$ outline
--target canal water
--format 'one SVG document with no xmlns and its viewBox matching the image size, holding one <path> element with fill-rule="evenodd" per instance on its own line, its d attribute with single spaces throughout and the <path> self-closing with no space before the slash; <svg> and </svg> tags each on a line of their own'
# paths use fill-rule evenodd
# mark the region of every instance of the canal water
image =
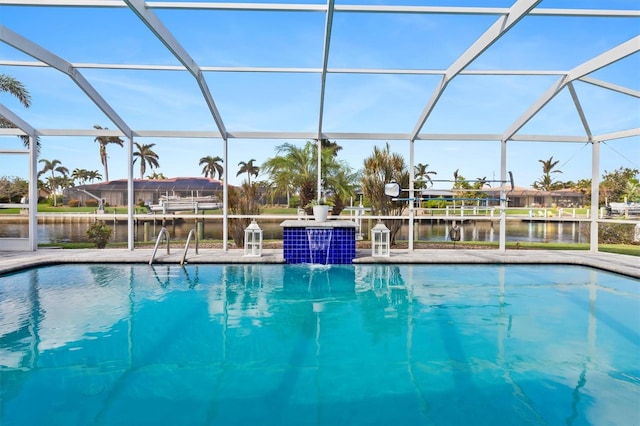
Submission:
<svg viewBox="0 0 640 426">
<path fill-rule="evenodd" d="M 545 242 L 584 243 L 588 242 L 588 223 L 566 222 L 544 222 L 508 221 L 506 228 L 506 240 L 512 242 Z M 88 242 L 86 234 L 90 222 L 67 221 L 60 223 L 38 224 L 38 243 Z M 465 222 L 459 223 L 461 231 L 461 241 L 499 242 L 499 222 L 465 220 Z M 416 222 L 414 230 L 415 242 L 441 242 L 447 240 L 450 223 L 442 220 L 438 221 L 423 220 Z M 186 240 L 190 230 L 196 228 L 196 221 L 184 219 L 166 223 L 171 239 Z M 142 221 L 134 227 L 134 241 L 154 241 L 162 226 L 161 220 L 154 223 L 149 221 L 146 234 Z M 282 240 L 281 219 L 266 219 L 257 221 L 263 231 L 264 240 Z M 0 223 L 0 237 L 21 238 L 28 238 L 28 224 Z M 207 220 L 201 225 L 204 239 L 222 239 L 222 219 Z M 114 231 L 111 242 L 124 242 L 128 240 L 126 222 L 116 222 L 107 220 L 106 222 Z M 363 220 L 361 233 L 367 238 L 370 228 L 376 223 L 371 220 Z M 408 239 L 408 225 L 403 225 L 397 237 L 398 241 Z"/>
</svg>

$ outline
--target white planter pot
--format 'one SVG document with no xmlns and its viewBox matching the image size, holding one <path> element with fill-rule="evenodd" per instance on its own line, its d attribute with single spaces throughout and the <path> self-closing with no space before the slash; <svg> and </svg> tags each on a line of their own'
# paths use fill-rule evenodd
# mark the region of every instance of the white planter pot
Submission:
<svg viewBox="0 0 640 426">
<path fill-rule="evenodd" d="M 327 205 L 317 205 L 313 206 L 313 213 L 315 221 L 320 222 L 324 222 L 326 221 L 328 216 L 329 206 Z"/>
</svg>

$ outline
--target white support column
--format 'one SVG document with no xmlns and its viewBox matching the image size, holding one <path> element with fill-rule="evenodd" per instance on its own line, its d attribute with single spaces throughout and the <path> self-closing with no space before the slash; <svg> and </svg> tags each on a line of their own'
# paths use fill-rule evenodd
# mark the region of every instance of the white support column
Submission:
<svg viewBox="0 0 640 426">
<path fill-rule="evenodd" d="M 127 202 L 128 208 L 127 227 L 127 231 L 128 251 L 134 251 L 134 214 L 135 207 L 134 200 L 133 167 L 133 146 L 134 142 L 132 137 L 129 137 L 127 146 L 128 166 L 127 175 L 128 173 L 127 186 Z"/>
<path fill-rule="evenodd" d="M 316 200 L 319 202 L 322 196 L 322 175 L 321 171 L 322 161 L 322 146 L 321 139 L 319 136 L 317 139 L 317 191 Z"/>
<path fill-rule="evenodd" d="M 505 186 L 506 176 L 506 163 L 507 141 L 502 139 L 501 144 L 501 154 L 500 177 L 501 182 L 500 201 L 501 212 L 500 213 L 500 224 L 499 228 L 500 232 L 499 241 L 499 251 L 506 252 L 506 211 L 507 207 Z"/>
<path fill-rule="evenodd" d="M 223 162 L 224 166 L 223 171 L 223 224 L 222 228 L 223 232 L 223 249 L 225 252 L 228 251 L 228 140 L 225 135 L 223 138 Z"/>
<path fill-rule="evenodd" d="M 36 252 L 38 243 L 37 226 L 37 212 L 38 200 L 37 177 L 37 141 L 33 134 L 29 136 L 29 186 L 28 193 L 29 203 L 28 201 L 29 208 L 28 217 L 29 229 L 28 233 L 29 237 L 29 249 Z"/>
<path fill-rule="evenodd" d="M 415 174 L 414 159 L 414 147 L 415 143 L 413 138 L 409 141 L 410 145 L 409 166 L 410 171 L 409 178 L 410 176 L 409 187 L 409 217 L 408 240 L 408 251 L 413 253 L 414 249 L 414 211 L 415 196 L 414 185 Z"/>
<path fill-rule="evenodd" d="M 592 141 L 592 174 L 591 197 L 591 211 L 590 234 L 590 252 L 598 252 L 598 228 L 599 194 L 599 174 L 600 152 L 600 141 Z"/>
<path fill-rule="evenodd" d="M 37 251 L 37 203 L 38 199 L 37 180 L 37 133 L 35 129 L 12 111 L 0 103 L 0 115 L 24 132 L 29 137 L 29 150 L 17 150 L 16 153 L 27 154 L 29 158 L 28 164 L 29 166 L 29 183 L 27 195 L 29 199 L 28 224 L 28 230 L 27 249 L 33 251 Z M 2 31 L 2 26 L 0 26 L 0 31 Z M 21 251 L 24 247 L 21 245 Z"/>
</svg>

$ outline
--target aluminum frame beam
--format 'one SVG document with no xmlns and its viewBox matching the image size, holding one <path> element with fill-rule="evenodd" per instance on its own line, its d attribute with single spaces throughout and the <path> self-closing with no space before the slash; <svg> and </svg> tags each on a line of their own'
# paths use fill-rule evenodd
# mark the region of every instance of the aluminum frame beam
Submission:
<svg viewBox="0 0 640 426">
<path fill-rule="evenodd" d="M 323 132 L 321 138 L 345 141 L 368 141 L 409 140 L 409 133 L 358 133 L 336 132 Z M 148 138 L 198 138 L 221 139 L 222 135 L 216 131 L 139 130 L 133 130 L 133 136 L 137 138 L 141 137 Z M 258 132 L 232 131 L 227 134 L 228 139 L 265 139 L 280 140 L 284 139 L 299 140 L 309 140 L 317 137 L 315 132 Z M 496 141 L 501 141 L 501 134 L 435 134 L 426 133 L 416 136 L 415 141 L 469 141 L 473 142 Z M 36 129 L 38 135 L 54 137 L 61 136 L 89 136 L 93 137 L 102 136 L 114 136 L 125 137 L 123 133 L 117 130 L 107 129 L 100 130 L 90 129 Z M 590 140 L 584 136 L 562 135 L 515 135 L 510 140 L 515 141 L 584 143 Z M 0 129 L 0 135 L 8 135 L 15 136 L 28 134 L 17 127 L 13 129 Z"/>
<path fill-rule="evenodd" d="M 176 9 L 215 10 L 280 11 L 287 12 L 326 12 L 326 6 L 321 4 L 263 3 L 241 3 L 219 2 L 208 3 L 202 2 L 148 1 L 144 3 L 148 9 Z M 505 15 L 510 12 L 508 8 L 495 7 L 433 6 L 368 5 L 339 5 L 334 9 L 339 12 L 366 13 L 437 14 L 490 15 Z M 579 9 L 567 8 L 540 8 L 529 12 L 534 16 L 606 17 L 633 18 L 640 17 L 640 10 Z M 125 1 L 103 0 L 0 0 L 0 5 L 21 6 L 80 7 L 127 8 Z"/>
<path fill-rule="evenodd" d="M 586 76 L 581 78 L 577 80 L 583 82 L 593 85 L 614 91 L 623 94 L 635 97 L 640 99 L 640 91 L 632 89 L 622 86 L 614 84 L 597 79 L 590 77 Z"/>
<path fill-rule="evenodd" d="M 327 0 L 327 10 L 325 22 L 324 35 L 323 51 L 321 71 L 321 81 L 319 106 L 318 127 L 317 139 L 321 139 L 323 122 L 324 104 L 327 72 L 331 38 L 332 27 L 334 6 L 334 0 Z"/>
<path fill-rule="evenodd" d="M 432 94 L 431 97 L 420 116 L 411 134 L 412 141 L 418 135 L 450 81 L 456 76 L 524 17 L 534 8 L 539 4 L 541 0 L 520 0 L 511 7 L 506 15 L 502 16 L 478 38 L 475 41 L 468 49 L 453 62 Z"/>
<path fill-rule="evenodd" d="M 124 0 L 129 7 L 138 17 L 167 48 L 187 69 L 195 78 L 217 127 L 225 139 L 226 137 L 226 128 L 210 91 L 208 87 L 202 71 L 196 63 L 168 29 L 167 29 L 154 12 L 147 8 L 143 0 Z"/>
<path fill-rule="evenodd" d="M 635 53 L 640 51 L 640 36 L 636 36 L 629 40 L 620 44 L 585 62 L 572 69 L 564 76 L 559 79 L 536 101 L 507 129 L 503 135 L 503 140 L 509 140 L 567 85 L 573 81 L 581 78 L 597 70 L 609 65 Z"/>
<path fill-rule="evenodd" d="M 16 33 L 4 26 L 0 24 L 0 40 L 32 57 L 33 57 L 62 72 L 70 77 L 80 88 L 116 126 L 126 135 L 130 137 L 132 135 L 132 131 L 126 123 L 115 111 L 97 91 L 72 64 L 37 44 Z"/>
<path fill-rule="evenodd" d="M 604 141 L 620 139 L 632 137 L 636 136 L 640 136 L 640 128 L 632 128 L 634 129 L 623 130 L 594 136 L 593 139 L 597 141 Z"/>
<path fill-rule="evenodd" d="M 201 66 L 200 69 L 204 72 L 271 73 L 298 73 L 319 74 L 323 72 L 323 68 L 307 67 L 261 67 L 239 66 Z M 378 68 L 326 68 L 326 74 L 365 74 L 378 75 L 382 74 L 397 75 L 431 75 L 440 76 L 445 75 L 446 70 L 430 69 L 400 69 Z M 187 71 L 186 67 L 182 65 L 131 64 L 87 63 L 71 63 L 77 69 L 100 69 L 162 71 Z M 566 74 L 568 70 L 462 70 L 458 75 L 471 75 L 538 76 L 555 75 L 560 76 Z M 45 63 L 34 61 L 0 60 L 0 66 L 47 67 Z"/>
<path fill-rule="evenodd" d="M 578 113 L 586 134 L 590 141 L 592 137 L 592 133 L 580 102 L 572 82 L 567 84 L 570 94 L 575 106 Z"/>
<path fill-rule="evenodd" d="M 16 114 L 0 102 L 0 115 L 13 124 L 19 129 L 23 131 L 27 135 L 33 136 L 37 136 L 38 133 L 34 127 L 29 124 Z"/>
</svg>

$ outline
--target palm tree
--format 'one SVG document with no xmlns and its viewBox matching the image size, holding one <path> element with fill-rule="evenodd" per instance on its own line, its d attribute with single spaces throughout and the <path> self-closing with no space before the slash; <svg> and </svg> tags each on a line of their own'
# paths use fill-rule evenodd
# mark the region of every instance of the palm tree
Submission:
<svg viewBox="0 0 640 426">
<path fill-rule="evenodd" d="M 361 176 L 358 172 L 354 172 L 346 163 L 340 163 L 341 167 L 338 171 L 330 176 L 326 176 L 325 181 L 325 188 L 333 194 L 332 201 L 333 206 L 332 213 L 335 216 L 339 215 L 345 207 L 345 202 L 349 200 L 349 198 L 356 195 L 356 190 L 359 185 Z"/>
<path fill-rule="evenodd" d="M 31 105 L 31 100 L 30 95 L 28 91 L 22 83 L 16 79 L 8 75 L 4 74 L 0 74 L 0 92 L 6 92 L 14 96 L 24 107 L 29 108 Z"/>
<path fill-rule="evenodd" d="M 106 181 L 109 181 L 108 168 L 107 144 L 115 144 L 121 147 L 124 145 L 124 141 L 120 137 L 114 136 L 99 136 L 95 138 L 95 142 L 98 142 L 100 145 L 100 154 L 101 162 L 104 167 Z M 103 128 L 98 125 L 94 125 L 93 127 L 98 130 L 108 130 L 108 128 Z"/>
<path fill-rule="evenodd" d="M 418 189 L 427 187 L 425 181 L 430 185 L 434 184 L 430 175 L 436 175 L 437 172 L 428 170 L 429 164 L 418 163 L 415 167 L 415 177 L 417 181 L 414 187 Z"/>
<path fill-rule="evenodd" d="M 154 152 L 152 148 L 155 146 L 155 143 L 149 144 L 145 144 L 141 145 L 135 141 L 135 145 L 137 149 L 133 154 L 134 157 L 136 157 L 133 161 L 134 165 L 139 158 L 140 160 L 140 179 L 144 179 L 144 174 L 146 171 L 147 165 L 151 168 L 155 168 L 159 167 L 158 154 Z"/>
<path fill-rule="evenodd" d="M 236 175 L 237 176 L 247 172 L 248 179 L 247 181 L 249 186 L 251 185 L 250 178 L 252 176 L 257 177 L 259 173 L 260 167 L 254 165 L 255 159 L 252 159 L 247 162 L 242 161 L 237 164 L 241 167 Z"/>
<path fill-rule="evenodd" d="M 491 187 L 491 186 L 485 175 L 484 177 L 478 178 L 474 181 L 472 185 L 472 189 L 476 191 L 473 192 L 473 198 L 475 198 L 478 206 L 482 200 L 488 197 L 487 193 L 482 191 L 485 187 Z M 486 205 L 486 201 L 484 201 L 484 205 Z"/>
<path fill-rule="evenodd" d="M 364 195 L 370 201 L 373 215 L 394 216 L 400 217 L 407 206 L 405 201 L 395 201 L 386 195 L 384 191 L 385 184 L 392 182 L 397 182 L 401 188 L 407 188 L 409 183 L 409 173 L 404 158 L 400 155 L 395 153 L 391 153 L 389 144 L 387 143 L 385 148 L 381 149 L 375 145 L 372 155 L 364 159 L 364 170 L 361 181 L 362 188 Z M 390 230 L 390 242 L 394 245 L 396 236 L 401 227 L 402 223 L 401 219 L 383 220 L 386 225 Z"/>
<path fill-rule="evenodd" d="M 543 176 L 537 181 L 533 183 L 533 187 L 544 191 L 548 191 L 554 189 L 556 183 L 551 176 L 551 173 L 563 173 L 559 170 L 554 170 L 560 160 L 553 161 L 553 155 L 547 160 L 537 160 L 542 164 Z"/>
<path fill-rule="evenodd" d="M 592 183 L 591 179 L 579 179 L 572 187 L 572 189 L 584 195 L 584 201 L 586 204 L 590 204 L 591 196 L 591 187 Z"/>
<path fill-rule="evenodd" d="M 72 171 L 71 177 L 75 183 L 77 180 L 79 184 L 84 184 L 89 178 L 88 174 L 89 174 L 88 170 L 76 168 Z"/>
<path fill-rule="evenodd" d="M 276 156 L 268 159 L 262 166 L 263 170 L 268 174 L 270 178 L 279 189 L 287 192 L 288 199 L 290 191 L 297 192 L 300 197 L 300 206 L 304 207 L 311 201 L 316 198 L 317 164 L 317 152 L 316 145 L 312 142 L 308 141 L 302 148 L 289 143 L 284 144 L 276 147 Z M 322 157 L 324 161 L 326 152 L 329 157 L 333 157 L 332 149 L 324 148 Z"/>
<path fill-rule="evenodd" d="M 57 206 L 57 182 L 54 172 L 60 173 L 65 177 L 69 172 L 67 168 L 63 166 L 61 166 L 61 162 L 59 160 L 55 159 L 51 161 L 44 159 L 39 160 L 39 162 L 44 164 L 43 169 L 38 173 L 38 177 L 50 171 L 51 175 L 48 179 L 51 189 L 53 193 L 54 202 L 54 206 Z"/>
<path fill-rule="evenodd" d="M 202 174 L 206 177 L 215 178 L 216 173 L 219 177 L 221 180 L 223 175 L 224 170 L 222 165 L 223 159 L 218 156 L 213 157 L 211 156 L 201 157 L 199 164 L 201 166 L 205 165 L 202 170 Z"/>
<path fill-rule="evenodd" d="M 102 180 L 102 176 L 99 172 L 98 170 L 92 170 L 87 172 L 87 179 L 93 183 L 95 179 L 96 180 Z"/>
<path fill-rule="evenodd" d="M 318 179 L 317 142 L 307 141 L 303 147 L 287 143 L 276 147 L 276 156 L 267 160 L 262 166 L 263 170 L 268 174 L 270 179 L 280 191 L 286 192 L 288 200 L 291 192 L 299 194 L 301 207 L 305 207 L 318 196 L 316 184 Z M 336 191 L 334 187 L 341 186 L 336 182 L 332 181 L 345 166 L 336 159 L 337 145 L 326 144 L 321 150 L 321 175 L 325 184 L 325 189 Z"/>
<path fill-rule="evenodd" d="M 321 138 L 320 140 L 322 148 L 323 149 L 327 148 L 331 149 L 333 157 L 337 156 L 339 151 L 343 148 L 335 142 L 330 141 L 330 140 L 325 138 Z M 317 139 L 313 139 L 317 142 L 319 140 Z"/>
<path fill-rule="evenodd" d="M 637 181 L 633 182 L 630 179 L 626 184 L 624 196 L 628 202 L 636 202 L 640 201 L 640 185 Z"/>
<path fill-rule="evenodd" d="M 150 175 L 147 175 L 147 178 L 153 180 L 163 180 L 168 179 L 161 173 L 154 172 Z"/>
<path fill-rule="evenodd" d="M 31 105 L 31 98 L 29 93 L 25 86 L 18 80 L 6 74 L 0 74 L 0 93 L 4 92 L 10 94 L 16 98 L 25 108 L 29 108 Z M 0 116 L 0 128 L 14 128 L 15 125 L 3 117 Z M 25 148 L 29 146 L 29 137 L 25 135 L 19 137 L 23 140 Z M 39 154 L 40 148 L 40 141 L 38 136 L 36 136 L 36 150 Z"/>
<path fill-rule="evenodd" d="M 463 192 L 468 189 L 472 189 L 472 187 L 469 182 L 469 181 L 466 180 L 464 176 L 460 174 L 459 169 L 456 169 L 453 173 L 454 180 L 453 183 L 452 189 L 457 189 Z"/>
</svg>

